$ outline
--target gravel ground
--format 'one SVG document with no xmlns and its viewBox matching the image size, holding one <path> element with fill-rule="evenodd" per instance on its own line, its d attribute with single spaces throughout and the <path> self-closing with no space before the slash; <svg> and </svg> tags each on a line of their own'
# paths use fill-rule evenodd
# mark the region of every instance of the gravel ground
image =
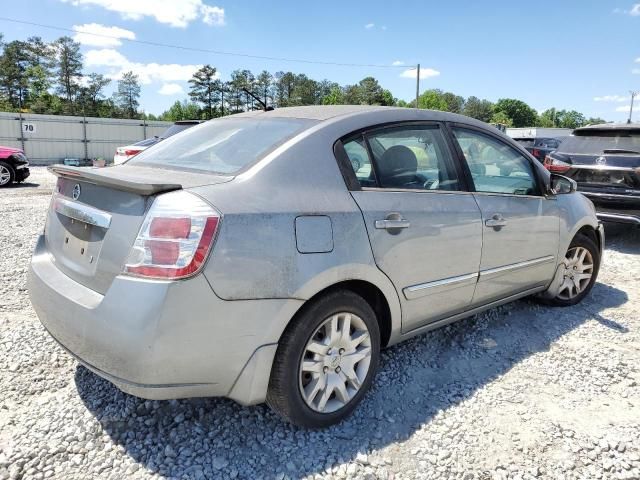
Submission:
<svg viewBox="0 0 640 480">
<path fill-rule="evenodd" d="M 109 478 L 378 478 L 387 479 L 442 478 L 478 479 L 495 478 L 640 478 L 640 302 L 640 229 L 607 227 L 608 246 L 598 285 L 580 306 L 553 310 L 525 300 L 497 308 L 386 350 L 374 388 L 351 419 L 325 431 L 303 431 L 282 422 L 264 406 L 245 408 L 223 398 L 170 401 L 145 401 L 123 393 L 77 364 L 43 331 L 30 305 L 25 285 L 27 268 L 36 235 L 41 231 L 54 180 L 43 168 L 33 168 L 31 183 L 0 191 L 0 478 Z"/>
</svg>

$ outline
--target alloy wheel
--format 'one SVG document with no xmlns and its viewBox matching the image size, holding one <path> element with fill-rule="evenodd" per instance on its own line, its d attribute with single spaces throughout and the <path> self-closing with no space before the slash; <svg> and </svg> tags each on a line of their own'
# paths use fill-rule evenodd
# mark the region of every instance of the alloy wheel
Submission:
<svg viewBox="0 0 640 480">
<path fill-rule="evenodd" d="M 0 165 L 0 185 L 5 185 L 9 183 L 11 179 L 11 173 L 8 168 L 3 165 Z"/>
<path fill-rule="evenodd" d="M 593 258 L 589 250 L 581 246 L 569 249 L 563 262 L 564 266 L 563 281 L 559 289 L 557 297 L 563 300 L 570 300 L 574 298 L 584 291 L 590 283 L 594 270 L 594 263 Z"/>
<path fill-rule="evenodd" d="M 364 321 L 357 315 L 347 312 L 341 312 L 331 316 L 323 321 L 310 338 L 304 350 L 299 367 L 299 387 L 303 398 L 308 407 L 320 413 L 328 413 L 335 412 L 349 403 L 360 389 L 367 376 L 371 361 L 372 343 L 368 329 Z"/>
</svg>

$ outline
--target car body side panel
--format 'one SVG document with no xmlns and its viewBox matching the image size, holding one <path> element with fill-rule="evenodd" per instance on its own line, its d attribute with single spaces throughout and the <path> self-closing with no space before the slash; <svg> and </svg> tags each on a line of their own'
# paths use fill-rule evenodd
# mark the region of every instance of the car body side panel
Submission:
<svg viewBox="0 0 640 480">
<path fill-rule="evenodd" d="M 502 227 L 483 226 L 483 246 L 479 280 L 473 302 L 481 305 L 524 290 L 548 283 L 554 274 L 557 261 L 559 234 L 558 210 L 555 199 L 537 196 L 498 195 L 477 193 L 475 194 L 485 222 L 491 220 L 495 214 L 502 216 L 507 224 Z"/>
<path fill-rule="evenodd" d="M 595 208 L 592 202 L 581 193 L 576 192 L 571 194 L 557 195 L 558 213 L 560 220 L 560 239 L 558 256 L 559 260 L 563 259 L 565 254 L 568 249 L 571 242 L 579 230 L 587 225 L 598 230 L 599 224 L 595 215 Z M 601 245 L 601 252 L 605 245 Z"/>
<path fill-rule="evenodd" d="M 102 295 L 69 278 L 57 268 L 46 250 L 43 236 L 38 239 L 29 277 L 29 291 L 34 308 L 42 323 L 52 336 L 81 362 L 127 391 L 146 398 L 174 398 L 186 396 L 227 395 L 256 350 L 264 346 L 277 344 L 284 327 L 304 302 L 292 299 L 273 299 L 234 301 L 224 301 L 214 295 L 204 276 L 200 275 L 178 282 L 152 281 L 123 276 L 117 276 L 106 295 Z M 270 362 L 268 355 L 262 355 L 263 361 Z"/>
<path fill-rule="evenodd" d="M 362 210 L 378 267 L 390 277 L 399 292 L 403 309 L 402 331 L 406 332 L 423 324 L 465 310 L 471 302 L 475 288 L 482 247 L 482 235 L 480 211 L 472 195 L 464 192 L 444 192 L 394 191 L 380 189 L 352 193 Z M 382 220 L 393 211 L 410 223 L 409 227 L 400 231 L 389 230 L 374 227 L 377 220 Z"/>
</svg>

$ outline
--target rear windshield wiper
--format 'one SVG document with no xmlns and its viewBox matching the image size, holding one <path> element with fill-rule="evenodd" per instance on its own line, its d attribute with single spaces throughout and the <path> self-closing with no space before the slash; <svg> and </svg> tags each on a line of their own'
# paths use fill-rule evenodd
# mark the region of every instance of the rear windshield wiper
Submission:
<svg viewBox="0 0 640 480">
<path fill-rule="evenodd" d="M 608 154 L 606 153 L 612 154 L 619 153 L 623 153 L 640 154 L 640 152 L 632 150 L 624 149 L 605 149 L 604 148 L 603 153 Z"/>
</svg>

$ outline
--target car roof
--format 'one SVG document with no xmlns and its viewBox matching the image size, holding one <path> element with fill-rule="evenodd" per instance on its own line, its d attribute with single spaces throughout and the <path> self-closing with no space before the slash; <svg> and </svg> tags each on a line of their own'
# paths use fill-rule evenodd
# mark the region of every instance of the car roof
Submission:
<svg viewBox="0 0 640 480">
<path fill-rule="evenodd" d="M 591 130 L 595 130 L 600 131 L 605 130 L 640 130 L 640 123 L 607 123 L 601 124 L 590 125 L 583 127 L 578 128 L 573 131 L 575 132 L 588 132 Z"/>
<path fill-rule="evenodd" d="M 294 118 L 326 121 L 341 117 L 370 116 L 377 113 L 391 114 L 391 112 L 397 113 L 398 120 L 432 120 L 471 123 L 477 123 L 484 126 L 488 125 L 478 121 L 458 114 L 433 110 L 397 107 L 358 105 L 318 105 L 314 106 L 284 107 L 268 111 L 252 111 L 233 115 L 232 118 L 247 117 L 276 118 Z"/>
</svg>

